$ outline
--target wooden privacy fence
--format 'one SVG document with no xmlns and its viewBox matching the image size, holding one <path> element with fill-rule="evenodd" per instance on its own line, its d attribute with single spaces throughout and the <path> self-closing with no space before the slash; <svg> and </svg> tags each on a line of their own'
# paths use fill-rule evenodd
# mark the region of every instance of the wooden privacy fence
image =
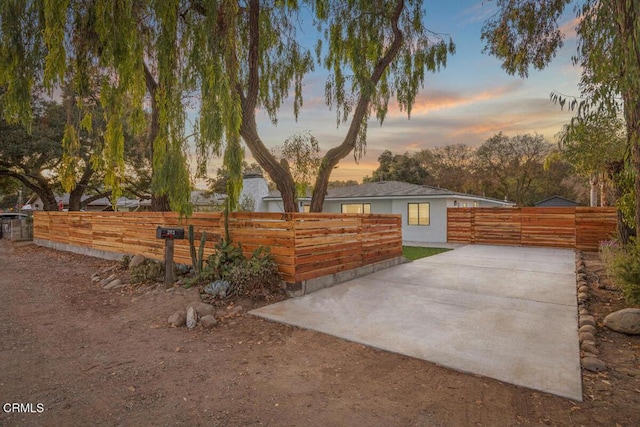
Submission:
<svg viewBox="0 0 640 427">
<path fill-rule="evenodd" d="M 616 233 L 617 215 L 615 208 L 599 208 L 571 207 L 569 208 L 448 208 L 447 213 L 447 241 L 454 243 L 468 243 L 556 247 L 586 250 L 597 250 L 600 242 L 608 239 Z"/>
<path fill-rule="evenodd" d="M 362 214 L 335 214 L 234 212 L 229 215 L 229 228 L 232 241 L 241 243 L 245 254 L 249 255 L 260 246 L 269 246 L 285 282 L 295 283 L 401 256 L 402 252 L 401 220 L 399 215 Z M 214 246 L 224 235 L 224 219 L 221 213 L 195 213 L 192 217 L 179 220 L 178 214 L 167 212 L 47 212 L 39 211 L 34 214 L 34 239 L 81 247 L 118 254 L 139 254 L 152 259 L 162 260 L 164 256 L 164 241 L 156 238 L 156 227 L 184 227 L 186 237 L 189 223 L 194 226 L 197 248 L 202 233 L 206 231 L 205 257 L 214 252 Z M 177 263 L 192 264 L 188 240 L 175 240 L 174 258 Z"/>
</svg>

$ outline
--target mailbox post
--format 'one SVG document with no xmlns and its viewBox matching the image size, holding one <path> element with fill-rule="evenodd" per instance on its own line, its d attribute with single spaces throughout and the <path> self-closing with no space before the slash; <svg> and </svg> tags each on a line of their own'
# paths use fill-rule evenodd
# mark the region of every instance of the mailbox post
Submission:
<svg viewBox="0 0 640 427">
<path fill-rule="evenodd" d="M 184 228 L 166 228 L 158 226 L 156 232 L 156 238 L 165 240 L 165 267 L 164 282 L 165 288 L 169 288 L 174 282 L 173 266 L 174 248 L 174 239 L 184 239 Z"/>
</svg>

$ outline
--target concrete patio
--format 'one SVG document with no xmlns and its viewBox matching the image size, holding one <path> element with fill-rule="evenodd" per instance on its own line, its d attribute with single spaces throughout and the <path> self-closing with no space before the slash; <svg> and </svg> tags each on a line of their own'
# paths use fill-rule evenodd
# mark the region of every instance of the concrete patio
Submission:
<svg viewBox="0 0 640 427">
<path fill-rule="evenodd" d="M 573 250 L 475 245 L 467 245 L 449 252 L 400 265 L 301 297 L 284 301 L 252 311 L 256 316 L 322 332 L 355 342 L 425 360 L 460 371 L 477 374 L 580 401 L 582 397 L 582 388 L 577 327 L 577 309 Z"/>
</svg>

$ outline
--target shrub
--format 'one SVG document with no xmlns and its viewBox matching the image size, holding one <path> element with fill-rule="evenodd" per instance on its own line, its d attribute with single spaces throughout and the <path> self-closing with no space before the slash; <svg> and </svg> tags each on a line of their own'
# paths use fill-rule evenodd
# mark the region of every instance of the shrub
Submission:
<svg viewBox="0 0 640 427">
<path fill-rule="evenodd" d="M 130 279 L 131 283 L 142 283 L 162 281 L 164 277 L 164 267 L 163 263 L 147 259 L 145 262 L 138 266 L 130 269 Z"/>
<path fill-rule="evenodd" d="M 204 285 L 204 291 L 208 294 L 208 298 L 216 297 L 225 298 L 236 296 L 253 298 L 261 296 L 266 298 L 280 290 L 280 275 L 278 268 L 268 248 L 262 247 L 257 248 L 249 259 L 244 256 L 241 245 L 236 245 L 224 239 L 217 244 L 215 253 L 208 257 L 206 264 L 199 275 L 193 279 L 193 283 Z M 215 292 L 215 285 L 228 284 L 224 292 Z"/>
<path fill-rule="evenodd" d="M 607 270 L 608 275 L 622 292 L 627 303 L 631 305 L 640 305 L 640 240 L 635 239 L 630 243 L 622 248 L 610 245 L 602 247 L 600 251 Z"/>
<path fill-rule="evenodd" d="M 267 297 L 273 293 L 277 293 L 280 288 L 280 276 L 277 265 L 273 259 L 268 248 L 259 247 L 254 252 L 251 258 L 241 265 L 233 266 L 230 270 L 228 279 L 231 284 L 232 291 L 237 297 L 246 296 L 254 298 L 260 296 Z"/>
</svg>

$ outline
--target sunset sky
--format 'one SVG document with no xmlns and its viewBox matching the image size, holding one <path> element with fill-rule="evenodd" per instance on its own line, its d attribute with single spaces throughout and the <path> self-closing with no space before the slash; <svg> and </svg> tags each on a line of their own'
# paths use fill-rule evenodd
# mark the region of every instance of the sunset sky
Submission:
<svg viewBox="0 0 640 427">
<path fill-rule="evenodd" d="M 531 71 L 528 79 L 509 76 L 502 69 L 497 59 L 482 53 L 483 45 L 480 39 L 480 32 L 486 18 L 496 11 L 494 3 L 477 0 L 438 1 L 425 0 L 427 28 L 438 33 L 451 34 L 456 45 L 456 54 L 449 57 L 447 66 L 438 73 L 426 75 L 424 88 L 419 92 L 410 120 L 392 104 L 382 128 L 373 119 L 369 126 L 366 156 L 357 165 L 351 155 L 342 161 L 332 175 L 331 180 L 355 179 L 359 181 L 378 167 L 377 157 L 387 148 L 395 153 L 414 152 L 424 148 L 459 143 L 475 146 L 479 145 L 498 132 L 513 135 L 525 133 L 543 134 L 549 142 L 555 142 L 555 136 L 572 115 L 548 100 L 551 91 L 578 96 L 579 68 L 572 65 L 570 56 L 576 52 L 575 15 L 570 6 L 561 21 L 566 37 L 564 46 L 548 68 L 542 71 Z M 347 128 L 346 124 L 336 129 L 335 113 L 324 104 L 325 73 L 319 70 L 306 78 L 303 91 L 304 103 L 298 122 L 294 122 L 291 105 L 284 105 L 280 112 L 278 125 L 274 126 L 260 113 L 259 132 L 268 147 L 281 145 L 286 138 L 302 131 L 309 131 L 319 139 L 321 149 L 325 150 L 340 143 Z M 247 148 L 247 160 L 252 161 Z"/>
</svg>

